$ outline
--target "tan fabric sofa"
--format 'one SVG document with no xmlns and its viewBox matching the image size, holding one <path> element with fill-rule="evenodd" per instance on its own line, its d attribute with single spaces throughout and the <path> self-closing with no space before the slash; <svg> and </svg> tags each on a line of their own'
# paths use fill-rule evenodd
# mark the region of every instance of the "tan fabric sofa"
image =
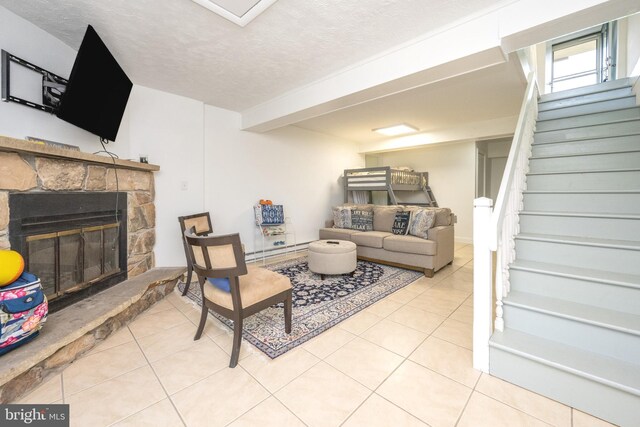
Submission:
<svg viewBox="0 0 640 427">
<path fill-rule="evenodd" d="M 453 261 L 454 253 L 454 230 L 455 216 L 450 210 L 441 208 L 437 211 L 435 226 L 429 229 L 427 239 L 422 238 L 411 235 L 396 235 L 391 232 L 393 221 L 389 222 L 390 212 L 415 209 L 417 207 L 393 206 L 370 207 L 374 210 L 373 231 L 359 231 L 351 229 L 333 228 L 333 220 L 328 221 L 319 231 L 319 238 L 325 240 L 347 240 L 356 244 L 358 259 L 376 262 L 421 271 L 428 277 L 432 277 L 434 273 Z"/>
</svg>

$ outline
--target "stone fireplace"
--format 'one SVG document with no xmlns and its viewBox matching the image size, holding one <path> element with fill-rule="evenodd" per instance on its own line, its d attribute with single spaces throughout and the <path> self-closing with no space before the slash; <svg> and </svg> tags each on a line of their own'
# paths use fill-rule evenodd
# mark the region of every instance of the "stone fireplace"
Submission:
<svg viewBox="0 0 640 427">
<path fill-rule="evenodd" d="M 122 160 L 113 160 L 108 157 L 40 145 L 29 141 L 0 137 L 0 249 L 14 249 L 22 254 L 29 269 L 40 277 L 54 311 L 77 300 L 121 281 L 141 274 L 154 266 L 153 248 L 155 241 L 154 171 L 158 170 L 157 166 Z"/>
<path fill-rule="evenodd" d="M 11 248 L 21 253 L 25 260 L 25 269 L 39 277 L 48 300 L 51 311 L 55 311 L 76 301 L 122 281 L 127 278 L 127 192 L 39 192 L 13 193 L 9 192 L 9 236 Z"/>
<path fill-rule="evenodd" d="M 3 356 L 0 365 L 0 404 L 10 403 L 68 365 L 171 292 L 185 272 L 185 267 L 155 267 L 153 251 L 155 240 L 154 172 L 160 170 L 157 166 L 42 145 L 28 141 L 0 136 L 0 249 L 15 249 L 22 253 L 31 269 L 37 270 L 53 307 L 60 303 L 59 310 L 51 312 L 37 339 Z"/>
</svg>

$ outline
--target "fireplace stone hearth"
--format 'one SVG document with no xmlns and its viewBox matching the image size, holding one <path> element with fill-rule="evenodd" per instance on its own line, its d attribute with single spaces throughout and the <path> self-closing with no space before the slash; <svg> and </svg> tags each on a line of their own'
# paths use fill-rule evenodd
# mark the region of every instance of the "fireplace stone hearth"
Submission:
<svg viewBox="0 0 640 427">
<path fill-rule="evenodd" d="M 178 280 L 185 273 L 186 267 L 154 268 L 140 275 L 119 284 L 50 315 L 37 339 L 0 357 L 0 404 L 17 403 L 17 399 L 66 367 L 76 359 L 89 351 L 174 290 Z"/>
</svg>

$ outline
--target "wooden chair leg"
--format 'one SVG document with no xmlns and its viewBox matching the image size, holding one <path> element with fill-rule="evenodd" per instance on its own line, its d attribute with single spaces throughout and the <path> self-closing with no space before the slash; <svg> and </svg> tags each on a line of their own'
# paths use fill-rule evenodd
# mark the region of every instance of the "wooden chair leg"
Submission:
<svg viewBox="0 0 640 427">
<path fill-rule="evenodd" d="M 201 336 L 205 326 L 208 312 L 205 301 L 203 301 L 202 306 L 200 321 L 194 340 L 199 340 Z"/>
<path fill-rule="evenodd" d="M 292 295 L 290 292 L 284 302 L 285 329 L 285 333 L 290 334 L 291 333 L 292 323 Z"/>
<path fill-rule="evenodd" d="M 242 338 L 242 326 L 243 321 L 242 317 L 238 316 L 238 318 L 234 319 L 234 332 L 232 352 L 229 367 L 231 368 L 235 368 L 238 362 L 241 344 Z"/>
<path fill-rule="evenodd" d="M 184 289 L 182 293 L 182 296 L 185 296 L 187 294 L 191 281 L 193 270 L 193 269 L 190 265 L 188 266 L 187 267 L 187 276 L 185 285 Z"/>
</svg>

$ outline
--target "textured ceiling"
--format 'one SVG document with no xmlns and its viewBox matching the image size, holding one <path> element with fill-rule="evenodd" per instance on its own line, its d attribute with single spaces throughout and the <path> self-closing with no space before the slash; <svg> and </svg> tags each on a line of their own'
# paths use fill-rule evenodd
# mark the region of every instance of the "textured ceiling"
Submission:
<svg viewBox="0 0 640 427">
<path fill-rule="evenodd" d="M 505 3 L 504 0 L 279 0 L 243 29 L 189 0 L 0 0 L 1 5 L 35 24 L 75 49 L 79 46 L 87 24 L 93 25 L 134 83 L 200 100 L 212 105 L 237 111 L 241 111 L 344 68 L 352 64 L 490 7 Z"/>
<path fill-rule="evenodd" d="M 372 129 L 405 122 L 418 127 L 421 132 L 438 131 L 454 128 L 461 123 L 474 123 L 518 115 L 525 87 L 517 56 L 512 53 L 508 62 L 446 80 L 382 98 L 297 123 L 298 127 L 330 134 L 354 141 L 363 142 L 373 142 L 387 138 L 372 131 Z"/>
</svg>

